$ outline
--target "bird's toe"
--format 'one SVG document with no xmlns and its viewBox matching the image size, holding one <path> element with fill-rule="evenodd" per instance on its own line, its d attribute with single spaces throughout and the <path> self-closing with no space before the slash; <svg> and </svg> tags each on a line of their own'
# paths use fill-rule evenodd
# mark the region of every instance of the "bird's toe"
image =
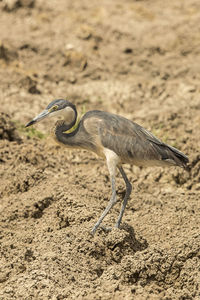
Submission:
<svg viewBox="0 0 200 300">
<path fill-rule="evenodd" d="M 103 231 L 107 233 L 112 231 L 112 228 L 111 227 L 107 227 L 102 225 L 102 226 L 99 227 L 103 230 Z"/>
</svg>

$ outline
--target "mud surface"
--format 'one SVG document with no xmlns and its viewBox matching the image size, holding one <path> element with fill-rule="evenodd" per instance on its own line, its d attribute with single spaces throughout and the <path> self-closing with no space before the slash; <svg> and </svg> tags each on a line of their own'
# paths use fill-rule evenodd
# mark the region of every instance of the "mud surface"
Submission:
<svg viewBox="0 0 200 300">
<path fill-rule="evenodd" d="M 88 1 L 0 0 L 0 155 L 0 299 L 163 299 L 200 299 L 200 220 L 199 216 L 200 180 L 200 55 L 200 0 L 180 1 L 144 1 L 116 0 Z M 100 229 L 93 238 L 89 232 L 109 201 L 110 186 L 107 168 L 104 161 L 85 151 L 69 150 L 56 144 L 47 133 L 54 120 L 50 119 L 40 123 L 32 129 L 26 130 L 22 127 L 55 98 L 66 98 L 76 104 L 80 114 L 91 109 L 101 109 L 122 115 L 142 125 L 164 141 L 178 148 L 189 156 L 190 162 L 188 173 L 178 168 L 163 169 L 159 168 L 140 169 L 126 164 L 125 169 L 133 185 L 133 192 L 127 207 L 120 230 L 114 229 L 108 233 Z M 118 203 L 104 221 L 104 225 L 113 226 L 118 216 L 124 191 L 124 184 L 118 173 Z"/>
</svg>

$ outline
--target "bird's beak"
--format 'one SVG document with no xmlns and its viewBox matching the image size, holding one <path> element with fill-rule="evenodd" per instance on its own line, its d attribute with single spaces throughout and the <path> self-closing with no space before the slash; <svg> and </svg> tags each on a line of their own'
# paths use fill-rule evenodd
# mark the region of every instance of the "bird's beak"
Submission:
<svg viewBox="0 0 200 300">
<path fill-rule="evenodd" d="M 47 110 L 45 110 L 38 115 L 32 120 L 25 125 L 25 127 L 28 127 L 34 124 L 35 123 L 39 122 L 40 121 L 49 115 L 50 112 Z"/>
</svg>

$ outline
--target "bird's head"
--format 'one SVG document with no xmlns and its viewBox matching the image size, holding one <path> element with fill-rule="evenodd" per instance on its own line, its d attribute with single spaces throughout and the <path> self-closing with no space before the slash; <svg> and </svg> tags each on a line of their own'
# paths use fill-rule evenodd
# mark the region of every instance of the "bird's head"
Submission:
<svg viewBox="0 0 200 300">
<path fill-rule="evenodd" d="M 70 102 L 66 100 L 62 99 L 58 99 L 53 101 L 46 107 L 46 109 L 42 111 L 42 112 L 29 122 L 27 123 L 25 127 L 27 127 L 32 125 L 48 117 L 58 116 L 62 116 L 68 124 L 71 124 L 76 122 L 77 114 L 76 107 Z"/>
</svg>

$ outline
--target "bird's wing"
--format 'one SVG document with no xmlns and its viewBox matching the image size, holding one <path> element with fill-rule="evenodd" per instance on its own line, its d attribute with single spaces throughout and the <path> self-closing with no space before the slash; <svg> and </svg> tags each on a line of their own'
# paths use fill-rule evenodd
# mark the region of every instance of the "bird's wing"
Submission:
<svg viewBox="0 0 200 300">
<path fill-rule="evenodd" d="M 150 142 L 147 138 L 148 135 L 142 131 L 140 126 L 122 117 L 117 116 L 113 115 L 109 115 L 109 120 L 105 118 L 99 125 L 99 131 L 101 142 L 104 147 L 109 149 L 113 151 L 120 157 L 124 160 L 137 159 L 143 159 L 145 156 L 148 157 L 152 156 L 152 148 Z"/>
<path fill-rule="evenodd" d="M 183 166 L 188 162 L 188 158 L 181 152 L 175 148 L 167 145 L 154 136 L 154 135 L 139 125 L 125 118 L 111 114 L 106 115 L 99 124 L 99 133 L 102 145 L 107 148 L 113 151 L 121 158 L 123 162 L 132 162 L 138 165 L 151 165 L 151 161 L 152 162 L 159 161 L 161 166 L 164 162 L 167 164 Z"/>
</svg>

